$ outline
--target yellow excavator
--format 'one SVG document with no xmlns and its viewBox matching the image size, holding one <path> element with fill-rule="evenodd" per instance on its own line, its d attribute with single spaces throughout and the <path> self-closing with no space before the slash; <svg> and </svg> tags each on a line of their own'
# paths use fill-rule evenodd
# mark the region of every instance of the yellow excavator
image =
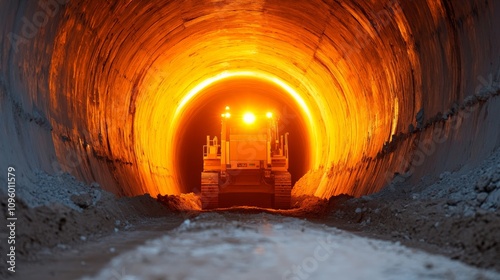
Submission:
<svg viewBox="0 0 500 280">
<path fill-rule="evenodd" d="M 202 209 L 210 209 L 237 206 L 253 206 L 280 209 L 289 209 L 291 197 L 291 175 L 288 171 L 289 162 L 288 133 L 281 134 L 278 125 L 280 119 L 271 112 L 258 113 L 246 112 L 239 114 L 232 114 L 227 106 L 221 116 L 221 129 L 220 140 L 216 137 L 207 136 L 206 143 L 203 147 L 203 171 L 201 175 L 201 195 Z"/>
</svg>

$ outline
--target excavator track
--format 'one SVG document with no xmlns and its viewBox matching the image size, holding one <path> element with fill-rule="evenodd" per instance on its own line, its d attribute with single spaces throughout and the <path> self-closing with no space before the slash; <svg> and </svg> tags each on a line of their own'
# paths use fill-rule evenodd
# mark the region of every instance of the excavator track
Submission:
<svg viewBox="0 0 500 280">
<path fill-rule="evenodd" d="M 291 204 L 291 174 L 288 172 L 280 172 L 275 174 L 275 184 L 274 207 L 276 209 L 289 209 Z"/>
<path fill-rule="evenodd" d="M 201 197 L 202 209 L 213 209 L 218 208 L 219 204 L 219 194 L 218 173 L 208 172 L 202 172 Z"/>
</svg>

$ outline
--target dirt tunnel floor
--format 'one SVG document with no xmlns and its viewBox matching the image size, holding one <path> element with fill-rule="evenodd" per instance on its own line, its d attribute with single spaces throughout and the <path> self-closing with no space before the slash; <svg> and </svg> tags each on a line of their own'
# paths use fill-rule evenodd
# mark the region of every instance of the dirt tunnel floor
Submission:
<svg viewBox="0 0 500 280">
<path fill-rule="evenodd" d="M 87 279 L 331 279 L 333 274 L 345 279 L 498 279 L 500 274 L 491 270 L 478 269 L 442 256 L 429 254 L 421 250 L 407 247 L 398 242 L 383 241 L 359 236 L 346 231 L 296 218 L 244 210 L 237 211 L 204 213 L 186 220 L 179 226 L 168 230 L 176 221 L 161 219 L 151 220 L 129 231 L 117 233 L 76 245 L 40 252 L 38 260 L 19 267 L 18 279 L 76 279 L 83 276 Z"/>
<path fill-rule="evenodd" d="M 445 172 L 438 178 L 424 178 L 417 184 L 402 183 L 389 186 L 380 193 L 359 198 L 339 196 L 326 200 L 310 197 L 295 198 L 293 202 L 294 209 L 285 211 L 266 210 L 254 208 L 236 208 L 207 212 L 184 210 L 188 208 L 196 208 L 197 196 L 191 194 L 171 198 L 166 208 L 148 196 L 118 199 L 94 186 L 86 187 L 69 176 L 58 179 L 40 173 L 40 178 L 50 185 L 54 185 L 54 191 L 47 194 L 60 202 L 46 205 L 21 205 L 17 242 L 18 254 L 15 279 L 73 279 L 85 276 L 95 279 L 149 279 L 237 279 L 261 278 L 266 279 L 329 279 L 333 273 L 349 278 L 374 279 L 402 278 L 485 279 L 499 279 L 500 258 L 500 150 L 476 168 Z M 73 186 L 73 192 L 57 193 L 57 183 Z M 325 252 L 314 255 L 317 246 L 328 246 Z M 293 271 L 294 267 L 302 267 L 303 271 Z M 226 272 L 224 278 L 217 275 L 222 271 Z"/>
</svg>

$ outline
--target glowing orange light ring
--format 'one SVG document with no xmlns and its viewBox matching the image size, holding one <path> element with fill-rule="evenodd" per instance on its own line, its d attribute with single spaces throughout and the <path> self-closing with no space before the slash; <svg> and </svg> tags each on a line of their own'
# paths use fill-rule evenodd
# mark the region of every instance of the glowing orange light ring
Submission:
<svg viewBox="0 0 500 280">
<path fill-rule="evenodd" d="M 253 70 L 240 70 L 238 71 L 225 71 L 204 80 L 191 89 L 187 93 L 180 101 L 175 111 L 171 122 L 169 134 L 171 143 L 175 143 L 175 137 L 179 124 L 178 120 L 184 111 L 187 104 L 199 93 L 209 86 L 226 79 L 239 77 L 246 78 L 254 78 L 269 82 L 277 86 L 282 89 L 292 97 L 299 106 L 306 119 L 308 134 L 312 139 L 319 139 L 319 134 L 317 126 L 314 121 L 310 110 L 307 104 L 298 92 L 284 81 L 281 79 L 269 73 Z M 310 143 L 311 158 L 310 162 L 316 165 L 317 160 L 319 157 L 319 149 L 316 149 L 318 143 Z"/>
</svg>

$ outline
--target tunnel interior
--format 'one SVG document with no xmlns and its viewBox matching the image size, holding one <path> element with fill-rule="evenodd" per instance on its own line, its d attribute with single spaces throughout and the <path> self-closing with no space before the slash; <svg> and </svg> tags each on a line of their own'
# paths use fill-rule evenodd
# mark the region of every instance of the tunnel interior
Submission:
<svg viewBox="0 0 500 280">
<path fill-rule="evenodd" d="M 283 114 L 284 127 L 291 133 L 291 170 L 295 182 L 294 195 L 313 195 L 324 198 L 343 193 L 359 196 L 380 190 L 394 174 L 435 175 L 483 157 L 500 145 L 499 120 L 492 112 L 498 109 L 498 83 L 483 84 L 483 80 L 497 81 L 500 74 L 499 46 L 500 4 L 494 1 L 478 0 L 464 2 L 419 0 L 409 1 L 296 1 L 292 3 L 274 0 L 244 1 L 76 1 L 10 1 L 2 3 L 0 14 L 6 20 L 0 30 L 3 36 L 0 55 L 0 94 L 2 122 L 1 132 L 16 139 L 1 144 L 2 168 L 13 163 L 28 171 L 23 183 L 30 186 L 30 172 L 40 169 L 50 173 L 68 172 L 87 182 L 97 181 L 106 189 L 120 195 L 177 194 L 196 190 L 201 162 L 201 148 L 207 135 L 218 135 L 220 110 L 227 105 L 269 107 Z M 444 132 L 446 145 L 425 156 L 426 164 L 413 164 L 420 143 L 435 143 L 435 131 Z M 461 126 L 452 125 L 469 100 L 476 105 Z M 481 142 L 487 131 L 489 142 Z"/>
</svg>

